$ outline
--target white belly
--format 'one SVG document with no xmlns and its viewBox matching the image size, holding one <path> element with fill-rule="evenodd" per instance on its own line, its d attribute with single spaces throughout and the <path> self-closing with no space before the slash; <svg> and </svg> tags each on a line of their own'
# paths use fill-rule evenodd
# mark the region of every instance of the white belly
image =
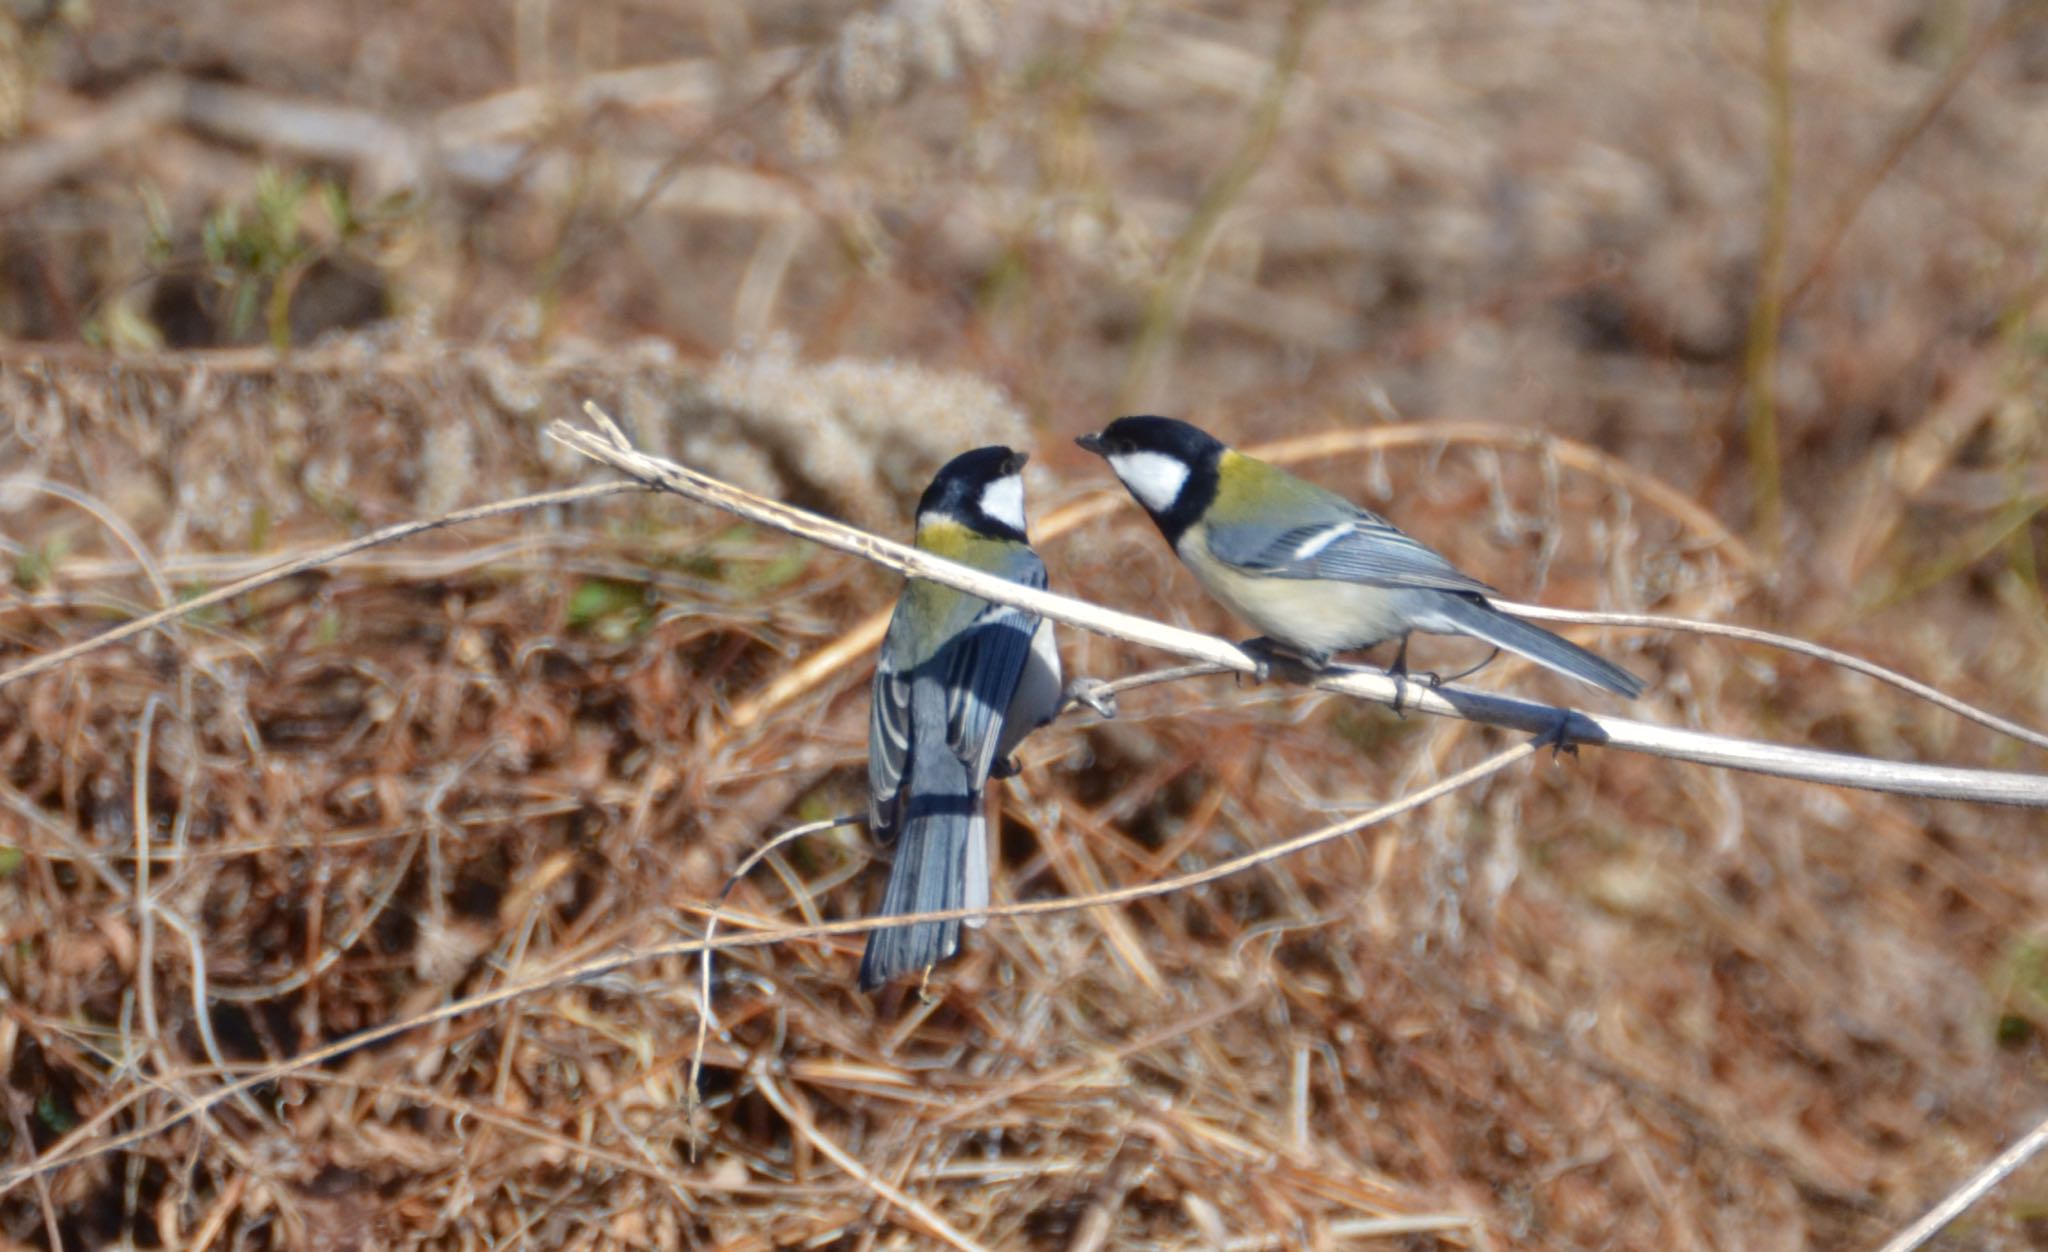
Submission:
<svg viewBox="0 0 2048 1252">
<path fill-rule="evenodd" d="M 1062 671 L 1051 619 L 1041 619 L 1032 639 L 1031 649 L 1004 717 L 995 750 L 996 759 L 1008 757 L 1025 737 L 1050 720 L 1058 710 L 1064 692 Z"/>
<path fill-rule="evenodd" d="M 1343 581 L 1251 577 L 1214 559 L 1195 527 L 1182 536 L 1178 554 L 1214 598 L 1263 634 L 1299 651 L 1326 654 L 1363 648 L 1398 637 L 1408 631 L 1407 592 Z"/>
</svg>

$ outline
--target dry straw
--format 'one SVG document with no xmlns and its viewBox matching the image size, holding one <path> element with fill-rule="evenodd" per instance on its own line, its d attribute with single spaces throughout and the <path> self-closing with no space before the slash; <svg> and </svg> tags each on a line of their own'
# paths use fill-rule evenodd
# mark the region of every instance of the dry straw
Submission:
<svg viewBox="0 0 2048 1252">
<path fill-rule="evenodd" d="M 1199 871 L 1121 889 L 994 907 L 988 917 L 1018 917 L 1103 907 L 1177 892 L 1285 858 L 1417 808 L 1536 755 L 1547 737 L 1780 776 L 1887 792 L 2048 807 L 2048 781 L 2037 775 L 1893 762 L 1681 730 L 1445 686 L 1436 689 L 1400 688 L 1384 674 L 1354 669 L 1318 680 L 1325 690 L 1528 732 L 1536 737 L 1389 804 Z M 198 1095 L 150 1078 L 117 1097 L 31 1162 L 0 1173 L 0 1195 L 89 1157 L 131 1147 L 286 1076 L 325 1080 L 316 1068 L 357 1049 L 558 987 L 589 981 L 641 962 L 862 933 L 875 923 L 860 919 L 790 928 L 723 913 L 714 904 L 706 918 L 747 926 L 741 933 L 599 952 L 353 1035 L 237 1078 L 208 1040 L 220 1086 Z M 1252 660 L 1224 641 L 988 577 L 856 529 L 747 493 L 685 467 L 637 452 L 605 414 L 589 406 L 596 432 L 556 423 L 550 436 L 639 480 L 886 566 L 1049 616 L 1065 623 L 1160 649 L 1195 663 L 1107 684 L 1108 693 L 1219 670 L 1249 672 Z M 343 547 L 310 554 L 0 674 L 0 687 L 273 580 L 432 527 L 521 509 L 543 500 L 585 498 L 635 488 L 608 484 L 502 503 L 378 532 Z M 1575 614 L 1529 608 L 1528 615 L 1587 624 L 1690 631 L 1784 648 L 1865 673 L 2036 747 L 2048 739 L 1888 670 L 1808 643 L 1737 627 L 1633 615 Z M 915 1227 L 957 1246 L 975 1246 L 929 1207 L 860 1163 L 790 1102 L 774 1063 L 756 1060 L 749 1069 L 756 1086 L 808 1143 Z M 1891 1246 L 1912 1248 L 1982 1195 L 2048 1139 L 2046 1127 L 2028 1136 Z M 750 721 L 764 718 L 864 650 L 849 644 L 863 626 L 737 711 Z M 168 1097 L 173 1105 L 122 1134 L 98 1138 L 116 1117 L 150 1096 Z M 147 898 L 151 857 L 138 848 L 135 874 Z M 1067 526 L 1101 512 L 1099 500 L 1071 508 Z M 143 921 L 164 920 L 183 933 L 173 912 L 149 909 Z M 1718 532 L 1711 518 L 1686 516 L 1704 535 Z M 147 762 L 149 720 L 145 717 L 138 759 Z M 708 1025 L 708 993 L 699 1020 Z"/>
<path fill-rule="evenodd" d="M 2048 779 L 2034 775 L 1884 761 L 1685 731 L 1444 687 L 1415 692 L 1380 674 L 1353 672 L 1316 680 L 1322 689 L 1530 732 L 1705 764 L 1880 791 L 2048 808 Z M 646 483 L 887 566 L 1109 636 L 1158 648 L 1199 662 L 1173 674 L 1208 672 L 1212 667 L 1251 673 L 1253 660 L 1220 640 L 1007 582 L 812 514 L 757 497 L 663 459 L 639 453 L 601 408 L 584 406 L 602 434 L 555 423 L 549 436 Z M 1687 631 L 1779 647 L 1863 673 L 2033 746 L 2048 746 L 2048 737 L 1856 657 L 1768 632 L 1645 615 L 1576 613 L 1516 606 L 1516 610 L 1555 621 Z M 2043 1122 L 1886 1245 L 1885 1252 L 1908 1252 L 1923 1245 L 2048 1143 L 2048 1121 Z M 972 1246 L 935 1214 L 885 1183 L 826 1140 L 764 1082 L 763 1093 L 815 1146 L 934 1236 L 956 1247 Z M 1366 824 L 1364 819 L 1278 845 L 1231 864 L 1175 881 L 1178 888 L 1278 858 Z M 1535 750 L 1528 743 L 1408 799 L 1431 797 L 1501 769 Z M 1108 893 L 1082 903 L 1103 903 L 1150 893 L 1139 889 Z M 710 955 L 717 945 L 702 944 L 708 989 Z M 991 912 L 998 917 L 1023 910 L 1005 907 Z"/>
<path fill-rule="evenodd" d="M 184 1106 L 130 1131 L 104 1139 L 93 1138 L 100 1128 L 148 1092 L 137 1088 L 111 1102 L 27 1165 L 0 1172 L 0 1195 L 62 1167 L 147 1141 L 195 1116 L 203 1117 L 225 1100 L 245 1098 L 251 1090 L 335 1060 L 357 1050 L 484 1009 L 496 1007 L 547 990 L 593 980 L 639 963 L 798 940 L 861 934 L 876 926 L 871 919 L 852 920 L 795 927 L 766 926 L 748 933 L 688 940 L 608 953 L 535 976 L 512 980 L 493 990 L 455 1000 L 410 1017 L 371 1028 L 242 1077 L 197 1097 L 161 1084 L 164 1093 L 183 1102 Z M 1170 894 L 1239 874 L 1333 841 L 1414 810 L 1535 755 L 1542 745 L 1529 741 L 1504 750 L 1455 775 L 1362 814 L 1199 871 L 1075 899 L 1044 900 L 974 909 L 966 908 L 892 917 L 893 924 L 977 917 L 1002 918 L 1036 916 L 1125 903 Z"/>
</svg>

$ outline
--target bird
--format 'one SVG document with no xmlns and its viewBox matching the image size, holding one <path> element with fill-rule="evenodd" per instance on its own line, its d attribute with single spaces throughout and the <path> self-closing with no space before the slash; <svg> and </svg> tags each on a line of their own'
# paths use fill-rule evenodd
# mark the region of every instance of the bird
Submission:
<svg viewBox="0 0 2048 1252">
<path fill-rule="evenodd" d="M 1491 602 L 1496 593 L 1374 512 L 1268 463 L 1236 451 L 1192 424 L 1164 416 L 1122 416 L 1097 434 L 1081 435 L 1078 445 L 1104 458 L 1134 499 L 1150 514 L 1170 546 L 1211 595 L 1265 635 L 1246 644 L 1262 665 L 1276 655 L 1316 672 L 1334 655 L 1398 639 L 1401 646 L 1390 672 L 1405 677 L 1406 641 L 1410 631 L 1471 636 L 1623 697 L 1634 698 L 1645 688 L 1641 678 L 1557 635 L 1505 613 Z"/>
<path fill-rule="evenodd" d="M 1014 750 L 1026 735 L 1051 719 L 1062 703 L 1061 669 L 1051 621 L 926 580 L 911 579 L 898 599 L 877 658 L 869 730 L 869 826 L 876 839 L 897 844 L 879 916 L 988 906 L 991 885 L 983 791 L 989 778 L 1015 774 Z M 1047 586 L 1047 568 L 1028 543 L 1021 473 L 1029 454 L 997 445 L 962 453 L 940 468 L 915 510 L 915 547 L 1039 590 Z M 900 975 L 927 970 L 959 951 L 961 918 L 878 928 L 870 933 L 858 975 L 861 990 L 870 992 Z"/>
</svg>

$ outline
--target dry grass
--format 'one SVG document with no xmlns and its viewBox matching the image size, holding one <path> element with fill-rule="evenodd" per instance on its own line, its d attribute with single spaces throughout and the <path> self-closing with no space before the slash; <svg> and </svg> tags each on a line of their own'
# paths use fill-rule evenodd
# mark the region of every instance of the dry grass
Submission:
<svg viewBox="0 0 2048 1252">
<path fill-rule="evenodd" d="M 1015 7 L 897 1 L 861 15 L 809 6 L 275 6 L 98 4 L 0 20 L 0 298 L 0 364 L 0 671 L 142 611 L 370 528 L 584 480 L 539 430 L 594 396 L 651 448 L 891 533 L 928 468 L 970 441 L 1033 444 L 1038 517 L 1105 485 L 1067 439 L 1127 406 L 1181 412 L 1246 441 L 1408 415 L 1444 437 L 1315 467 L 1521 600 L 1745 619 L 1855 649 L 2028 723 L 2048 723 L 2048 635 L 2039 568 L 2048 480 L 2046 19 L 2037 7 L 1821 0 L 1791 7 L 1782 328 L 1767 382 L 1781 471 L 1783 555 L 1753 539 L 1745 382 L 1772 167 L 1767 5 Z M 692 961 L 656 959 L 423 1027 L 297 1072 L 135 1145 L 42 1175 L 0 1195 L 0 1246 L 888 1247 L 952 1236 L 982 1247 L 1826 1247 L 1875 1245 L 2048 1108 L 2048 890 L 2037 816 L 1739 777 L 1595 753 L 1515 768 L 1397 823 L 1199 891 L 975 931 L 930 995 L 853 993 L 854 939 L 742 949 L 722 959 L 704 1106 L 691 1115 L 683 1079 L 700 1017 Z M 0 1169 L 157 1122 L 237 1074 L 584 959 L 691 937 L 729 869 L 777 829 L 856 806 L 867 669 L 851 648 L 793 693 L 774 684 L 890 603 L 886 576 L 665 500 L 631 496 L 487 522 L 351 557 L 0 692 Z M 1209 865 L 1422 786 L 1490 755 L 1499 736 L 1213 677 L 1131 694 L 1116 723 L 1077 719 L 1036 738 L 1003 798 L 997 900 L 1063 897 Z M 1642 716 L 1789 742 L 2039 771 L 2039 754 L 1820 666 L 1727 645 L 1606 633 L 1599 646 L 1655 680 Z M 1226 627 L 1129 508 L 1105 508 L 1042 546 L 1060 589 L 1210 629 Z M 880 889 L 864 837 L 842 830 L 773 856 L 733 897 L 738 913 L 813 921 L 856 917 Z M 2048 1191 L 2027 1171 L 1946 1236 L 1951 1246 L 2033 1246 Z M 308 190 L 283 237 L 254 229 L 259 160 L 348 187 L 340 218 Z M 1595 474 L 1516 442 L 1528 428 L 1584 439 L 1631 469 Z M 1112 677 L 1155 659 L 1075 637 L 1069 669 Z M 209 270 L 201 223 L 235 203 L 239 244 Z M 1563 696 L 1546 676 L 1500 661 L 1487 681 Z M 147 143 L 93 141 L 114 109 Z"/>
</svg>

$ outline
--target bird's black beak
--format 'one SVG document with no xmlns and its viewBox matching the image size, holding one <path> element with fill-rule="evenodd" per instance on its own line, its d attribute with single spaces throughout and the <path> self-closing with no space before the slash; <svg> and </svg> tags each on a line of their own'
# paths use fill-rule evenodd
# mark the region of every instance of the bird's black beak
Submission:
<svg viewBox="0 0 2048 1252">
<path fill-rule="evenodd" d="M 1106 449 L 1099 434 L 1090 433 L 1078 437 L 1075 442 L 1083 449 L 1100 456 L 1106 456 Z"/>
<path fill-rule="evenodd" d="M 1029 452 L 1014 449 L 1006 460 L 1003 467 L 1006 474 L 1016 474 L 1021 472 L 1029 461 Z"/>
</svg>

